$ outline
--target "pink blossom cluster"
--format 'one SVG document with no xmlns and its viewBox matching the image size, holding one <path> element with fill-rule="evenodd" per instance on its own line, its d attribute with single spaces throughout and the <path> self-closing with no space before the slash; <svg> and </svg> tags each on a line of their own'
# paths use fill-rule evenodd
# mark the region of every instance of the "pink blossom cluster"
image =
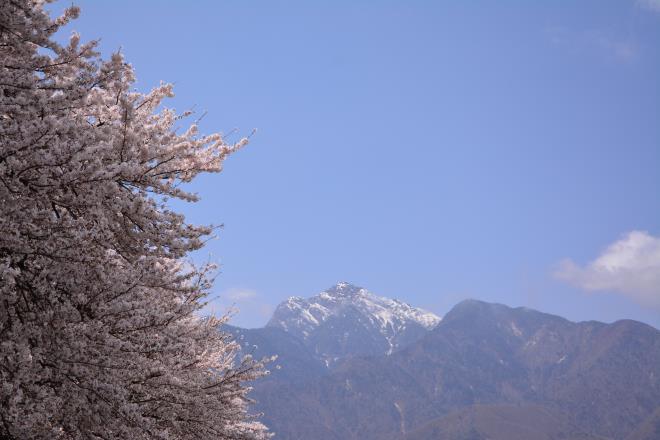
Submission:
<svg viewBox="0 0 660 440">
<path fill-rule="evenodd" d="M 265 427 L 248 414 L 247 382 L 264 374 L 263 363 L 237 356 L 239 346 L 217 328 L 222 319 L 200 319 L 193 313 L 202 306 L 211 285 L 212 266 L 196 267 L 183 260 L 189 252 L 201 248 L 212 227 L 190 225 L 167 205 L 168 198 L 196 201 L 196 196 L 180 188 L 201 172 L 220 172 L 225 158 L 248 141 L 227 145 L 220 134 L 200 135 L 195 125 L 178 134 L 174 126 L 187 116 L 160 107 L 165 98 L 172 96 L 172 87 L 165 83 L 146 94 L 133 91 L 134 72 L 119 53 L 103 61 L 95 51 L 96 41 L 83 44 L 75 33 L 64 47 L 51 38 L 59 28 L 78 16 L 78 8 L 68 8 L 60 18 L 51 19 L 39 0 L 3 0 L 0 11 L 0 439 L 267 439 Z"/>
</svg>

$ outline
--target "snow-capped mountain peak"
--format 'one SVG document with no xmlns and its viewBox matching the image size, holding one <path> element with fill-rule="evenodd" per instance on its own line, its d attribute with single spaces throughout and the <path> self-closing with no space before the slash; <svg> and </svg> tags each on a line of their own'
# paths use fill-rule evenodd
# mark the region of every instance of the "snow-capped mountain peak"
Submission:
<svg viewBox="0 0 660 440">
<path fill-rule="evenodd" d="M 378 296 L 365 289 L 346 282 L 340 282 L 334 286 L 310 298 L 292 297 L 279 305 L 267 326 L 278 327 L 314 345 L 317 352 L 337 352 L 336 354 L 349 354 L 354 351 L 360 354 L 390 353 L 411 339 L 415 339 L 435 326 L 441 320 L 437 315 L 412 306 L 402 301 Z"/>
</svg>

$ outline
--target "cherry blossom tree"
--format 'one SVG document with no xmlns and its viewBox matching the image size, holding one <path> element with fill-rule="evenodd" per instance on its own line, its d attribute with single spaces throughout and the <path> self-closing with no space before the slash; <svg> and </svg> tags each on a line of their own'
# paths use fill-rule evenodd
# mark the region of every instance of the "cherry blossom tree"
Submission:
<svg viewBox="0 0 660 440">
<path fill-rule="evenodd" d="M 201 247 L 213 228 L 187 224 L 183 216 L 169 208 L 168 199 L 198 200 L 181 186 L 202 172 L 220 172 L 224 159 L 247 142 L 227 144 L 219 134 L 199 135 L 196 124 L 179 133 L 176 128 L 188 114 L 179 115 L 160 104 L 173 93 L 171 85 L 163 84 L 146 94 L 133 91 L 134 72 L 119 53 L 104 61 L 95 51 L 95 42 L 83 44 L 75 33 L 66 45 L 57 44 L 52 34 L 79 14 L 74 6 L 54 20 L 44 11 L 44 0 L 2 0 L 0 10 L 0 439 L 259 439 L 269 437 L 265 428 L 248 413 L 247 382 L 264 375 L 263 364 L 249 358 L 237 359 L 239 346 L 217 328 L 222 319 L 200 319 L 193 313 L 202 307 L 211 286 L 211 267 L 196 267 L 185 260 L 188 253 Z"/>
</svg>

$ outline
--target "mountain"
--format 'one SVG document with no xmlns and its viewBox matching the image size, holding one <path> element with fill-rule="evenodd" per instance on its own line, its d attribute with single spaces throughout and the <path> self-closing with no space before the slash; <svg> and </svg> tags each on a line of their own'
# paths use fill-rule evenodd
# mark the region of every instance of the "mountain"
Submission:
<svg viewBox="0 0 660 440">
<path fill-rule="evenodd" d="M 257 339 L 263 354 L 282 349 L 281 369 L 255 385 L 253 395 L 266 423 L 280 439 L 361 439 L 422 440 L 439 438 L 460 439 L 593 440 L 631 440 L 656 438 L 660 409 L 660 331 L 629 319 L 609 324 L 590 321 L 577 323 L 526 308 L 515 308 L 471 300 L 457 304 L 443 319 L 424 320 L 425 313 L 399 302 L 376 297 L 363 290 L 343 283 L 309 299 L 296 298 L 280 305 L 266 328 L 251 330 L 233 329 L 244 338 L 244 349 Z M 409 341 L 402 336 L 410 326 L 416 330 Z"/>
<path fill-rule="evenodd" d="M 277 355 L 277 361 L 270 365 L 271 374 L 265 377 L 262 381 L 295 382 L 304 382 L 316 379 L 328 373 L 327 366 L 321 358 L 310 352 L 301 340 L 281 329 L 273 327 L 247 329 L 226 325 L 223 330 L 232 333 L 235 339 L 242 347 L 242 354 L 251 354 L 256 360 Z"/>
<path fill-rule="evenodd" d="M 551 408 L 533 404 L 527 405 L 473 405 L 453 412 L 443 417 L 431 421 L 404 435 L 404 440 L 455 439 L 484 440 L 494 439 L 513 440 L 602 440 L 603 437 L 586 433 L 573 423 L 569 417 Z"/>
<path fill-rule="evenodd" d="M 626 436 L 626 440 L 655 440 L 660 439 L 660 407 L 658 407 L 632 434 L 627 437 Z"/>
<path fill-rule="evenodd" d="M 293 296 L 278 306 L 265 328 L 278 328 L 301 340 L 313 353 L 325 361 L 328 365 L 348 356 L 389 354 L 421 338 L 440 321 L 439 317 L 431 313 L 414 307 L 402 301 L 377 296 L 363 288 L 343 282 L 308 299 Z"/>
<path fill-rule="evenodd" d="M 421 338 L 440 321 L 440 317 L 401 301 L 378 296 L 364 289 L 345 282 L 340 283 L 310 298 L 291 297 L 279 305 L 265 328 L 245 329 L 226 324 L 222 329 L 233 334 L 242 347 L 243 353 L 259 358 L 277 355 L 277 361 L 271 365 L 271 374 L 261 382 L 295 382 L 300 383 L 318 378 L 328 373 L 338 364 L 352 357 L 364 355 L 389 355 Z"/>
</svg>

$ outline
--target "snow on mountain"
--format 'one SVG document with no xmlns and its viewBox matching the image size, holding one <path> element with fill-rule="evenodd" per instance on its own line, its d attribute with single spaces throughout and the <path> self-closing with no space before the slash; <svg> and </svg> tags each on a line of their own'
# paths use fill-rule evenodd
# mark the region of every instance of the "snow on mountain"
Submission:
<svg viewBox="0 0 660 440">
<path fill-rule="evenodd" d="M 310 298 L 292 297 L 278 306 L 267 326 L 280 328 L 312 345 L 315 352 L 326 355 L 332 359 L 353 354 L 388 354 L 407 343 L 420 337 L 424 333 L 437 325 L 441 318 L 430 312 L 417 308 L 398 300 L 377 296 L 363 288 L 343 282 Z"/>
</svg>

